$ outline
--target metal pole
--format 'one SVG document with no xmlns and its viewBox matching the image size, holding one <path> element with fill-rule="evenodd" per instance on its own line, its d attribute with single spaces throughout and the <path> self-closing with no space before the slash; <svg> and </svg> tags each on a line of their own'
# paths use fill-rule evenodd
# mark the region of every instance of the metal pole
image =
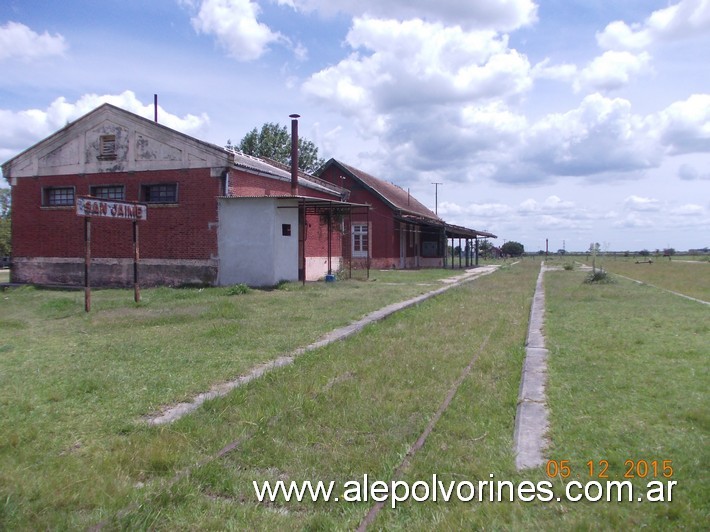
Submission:
<svg viewBox="0 0 710 532">
<path fill-rule="evenodd" d="M 84 279 L 85 305 L 85 312 L 90 312 L 91 304 L 90 271 L 91 253 L 90 247 L 91 235 L 91 226 L 90 217 L 86 216 L 84 219 L 85 247 Z"/>
<path fill-rule="evenodd" d="M 453 237 L 451 239 L 451 269 L 453 270 L 455 266 L 455 256 L 454 243 L 455 241 Z"/>
<path fill-rule="evenodd" d="M 366 226 L 367 230 L 367 252 L 366 258 L 367 276 L 367 280 L 369 280 L 370 274 L 370 247 L 371 243 L 370 226 L 370 219 L 369 212 L 370 208 L 368 206 L 367 211 L 367 218 L 366 216 L 367 224 Z"/>
<path fill-rule="evenodd" d="M 140 297 L 139 276 L 138 270 L 139 254 L 139 236 L 138 225 L 137 220 L 133 220 L 133 263 L 134 285 L 134 300 L 136 303 L 140 302 L 141 296 Z"/>
<path fill-rule="evenodd" d="M 332 205 L 330 203 L 328 213 L 328 225 L 327 229 L 328 237 L 328 245 L 327 243 L 328 251 L 328 275 L 332 275 L 332 218 L 333 214 Z"/>
<path fill-rule="evenodd" d="M 459 269 L 461 269 L 462 265 L 462 251 L 461 240 L 460 236 L 458 240 L 459 256 Z"/>
<path fill-rule="evenodd" d="M 307 224 L 305 208 L 305 200 L 299 198 L 299 214 L 300 236 L 300 253 L 299 262 L 300 274 L 302 277 L 302 285 L 305 286 L 306 280 L 306 266 L 305 249 L 306 230 Z"/>
<path fill-rule="evenodd" d="M 435 185 L 435 213 L 438 217 L 438 187 L 439 185 L 443 185 L 443 183 L 439 182 L 432 182 L 434 183 L 430 183 Z"/>
</svg>

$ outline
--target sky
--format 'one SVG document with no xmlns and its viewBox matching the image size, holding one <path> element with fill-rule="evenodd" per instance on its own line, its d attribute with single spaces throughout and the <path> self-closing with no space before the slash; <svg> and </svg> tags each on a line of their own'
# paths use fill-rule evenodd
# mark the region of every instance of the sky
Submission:
<svg viewBox="0 0 710 532">
<path fill-rule="evenodd" d="M 710 247 L 710 0 L 149 0 L 63 0 L 2 0 L 0 14 L 0 162 L 4 162 L 105 101 L 153 119 L 153 94 L 159 94 L 159 122 L 210 143 L 238 143 L 248 131 L 269 121 L 288 125 L 292 113 L 300 114 L 299 132 L 318 146 L 321 158 L 334 158 L 405 188 L 449 223 L 495 233 L 497 246 L 511 240 L 522 243 L 527 251 L 584 251 L 597 241 L 604 252 Z"/>
</svg>

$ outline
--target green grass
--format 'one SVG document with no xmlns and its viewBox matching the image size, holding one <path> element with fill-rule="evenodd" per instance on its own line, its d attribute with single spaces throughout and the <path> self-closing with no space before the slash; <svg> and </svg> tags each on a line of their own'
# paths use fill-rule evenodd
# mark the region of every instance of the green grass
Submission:
<svg viewBox="0 0 710 532">
<path fill-rule="evenodd" d="M 597 258 L 597 264 L 610 272 L 615 273 L 665 289 L 681 293 L 688 296 L 710 302 L 710 262 L 701 260 L 697 257 L 677 257 L 670 260 L 666 257 L 609 258 L 601 256 Z M 652 259 L 652 264 L 644 263 L 636 264 L 636 260 L 647 260 L 648 258 Z"/>
<path fill-rule="evenodd" d="M 425 292 L 451 271 L 413 272 L 410 283 L 347 282 L 308 284 L 287 283 L 272 291 L 253 291 L 240 295 L 229 295 L 229 289 L 144 289 L 142 303 L 134 305 L 130 290 L 95 290 L 92 294 L 92 313 L 83 313 L 83 292 L 37 290 L 29 286 L 4 292 L 0 312 L 0 416 L 0 458 L 3 464 L 0 480 L 0 524 L 19 509 L 18 522 L 35 523 L 35 514 L 56 500 L 59 507 L 92 506 L 103 491 L 95 487 L 109 483 L 104 496 L 113 494 L 122 481 L 115 484 L 113 446 L 126 435 L 143 430 L 136 421 L 164 405 L 185 400 L 217 383 L 236 377 L 254 366 L 314 341 L 325 332 L 348 323 L 377 308 Z M 43 512 L 36 524 L 41 528 L 52 527 L 63 510 L 48 517 Z M 164 468 L 158 452 L 143 469 Z M 56 496 L 67 485 L 74 487 L 71 494 Z"/>
<path fill-rule="evenodd" d="M 346 481 L 368 477 L 387 481 L 441 404 L 448 390 L 475 355 L 476 363 L 424 446 L 402 475 L 410 483 L 436 475 L 442 480 L 546 480 L 544 468 L 517 474 L 514 468 L 512 437 L 529 307 L 540 262 L 527 259 L 392 316 L 353 337 L 299 357 L 294 364 L 269 373 L 168 426 L 147 427 L 139 417 L 162 405 L 183 399 L 264 360 L 376 307 L 431 289 L 437 278 L 432 272 L 376 272 L 375 280 L 281 286 L 276 290 L 227 295 L 224 289 L 144 291 L 145 302 L 134 307 L 128 291 L 96 291 L 92 315 L 84 315 L 80 294 L 23 289 L 4 293 L 0 313 L 0 461 L 0 529 L 76 529 L 106 521 L 109 529 L 355 529 L 369 508 L 370 503 L 257 502 L 251 481 L 278 480 Z M 551 458 L 571 462 L 575 478 L 587 480 L 586 461 L 608 459 L 611 479 L 620 480 L 624 460 L 672 460 L 678 484 L 673 503 L 409 503 L 381 512 L 373 529 L 590 529 L 669 528 L 704 529 L 710 510 L 707 482 L 708 394 L 707 346 L 710 340 L 706 306 L 621 279 L 614 285 L 584 285 L 584 271 L 547 272 L 547 331 L 550 353 Z"/>
<path fill-rule="evenodd" d="M 550 349 L 550 394 L 553 446 L 550 457 L 558 460 L 567 459 L 574 467 L 574 478 L 588 481 L 587 462 L 609 461 L 609 480 L 624 480 L 625 461 L 671 460 L 675 471 L 672 479 L 679 482 L 671 504 L 577 504 L 565 506 L 560 522 L 585 529 L 604 523 L 610 528 L 702 528 L 710 512 L 707 468 L 710 421 L 707 408 L 710 385 L 707 360 L 710 331 L 707 308 L 701 304 L 622 279 L 611 285 L 588 285 L 579 283 L 583 273 L 551 272 L 546 274 L 547 306 L 546 330 Z M 636 478 L 635 484 L 642 487 L 647 480 Z"/>
<path fill-rule="evenodd" d="M 361 335 L 303 356 L 293 365 L 211 403 L 200 415 L 182 419 L 163 435 L 156 436 L 153 448 L 172 449 L 171 456 L 182 454 L 186 465 L 204 459 L 205 448 L 213 452 L 238 439 L 242 443 L 231 453 L 191 472 L 190 476 L 167 489 L 159 483 L 145 495 L 140 508 L 113 524 L 129 530 L 147 524 L 157 529 L 226 528 L 274 529 L 354 529 L 367 510 L 368 504 L 284 503 L 257 505 L 251 482 L 277 479 L 300 480 L 315 479 L 343 483 L 367 474 L 372 478 L 386 480 L 437 409 L 453 382 L 487 339 L 471 394 L 488 396 L 477 407 L 481 413 L 492 405 L 493 415 L 482 421 L 492 432 L 486 454 L 479 457 L 481 465 L 496 460 L 510 464 L 513 421 L 529 303 L 537 271 L 534 267 L 509 269 L 450 292 L 368 327 Z M 480 436 L 478 426 L 462 427 L 464 441 Z"/>
</svg>

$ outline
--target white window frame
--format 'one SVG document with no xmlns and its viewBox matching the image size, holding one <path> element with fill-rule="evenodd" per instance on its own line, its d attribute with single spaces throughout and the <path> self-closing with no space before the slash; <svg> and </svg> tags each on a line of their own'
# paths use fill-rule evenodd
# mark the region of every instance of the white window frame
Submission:
<svg viewBox="0 0 710 532">
<path fill-rule="evenodd" d="M 370 233 L 368 224 L 352 224 L 351 231 L 352 236 L 351 241 L 352 253 L 352 257 L 369 257 Z M 363 237 L 365 237 L 364 246 L 363 243 Z"/>
</svg>

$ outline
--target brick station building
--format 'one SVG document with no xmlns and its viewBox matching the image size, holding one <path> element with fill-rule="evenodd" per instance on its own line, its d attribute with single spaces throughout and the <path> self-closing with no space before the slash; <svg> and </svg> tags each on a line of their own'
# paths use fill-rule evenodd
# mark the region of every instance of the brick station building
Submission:
<svg viewBox="0 0 710 532">
<path fill-rule="evenodd" d="M 348 194 L 341 188 L 299 172 L 296 178 L 284 167 L 207 143 L 106 103 L 5 163 L 2 168 L 12 192 L 13 283 L 81 285 L 83 281 L 84 241 L 83 220 L 75 214 L 76 198 L 82 196 L 137 202 L 147 205 L 147 220 L 139 222 L 141 283 L 147 285 L 224 284 L 245 283 L 256 286 L 274 285 L 282 280 L 315 280 L 340 267 L 342 259 L 342 227 L 327 223 L 329 209 L 351 210 L 354 206 L 341 200 Z M 126 286 L 132 282 L 132 225 L 124 220 L 94 218 L 92 224 L 92 284 Z"/>
<path fill-rule="evenodd" d="M 340 270 L 356 267 L 397 268 L 438 267 L 446 264 L 447 238 L 495 237 L 491 234 L 449 225 L 400 188 L 333 159 L 315 177 L 268 160 L 237 153 L 197 139 L 112 105 L 104 104 L 1 165 L 5 177 L 11 185 L 13 258 L 11 282 L 79 286 L 84 280 L 84 242 L 83 219 L 76 214 L 76 199 L 88 196 L 107 201 L 138 202 L 147 206 L 147 220 L 139 222 L 140 244 L 140 276 L 142 285 L 224 285 L 244 283 L 254 286 L 271 286 L 283 280 L 316 280 Z M 91 285 L 130 286 L 133 278 L 133 245 L 129 220 L 92 217 Z"/>
</svg>

